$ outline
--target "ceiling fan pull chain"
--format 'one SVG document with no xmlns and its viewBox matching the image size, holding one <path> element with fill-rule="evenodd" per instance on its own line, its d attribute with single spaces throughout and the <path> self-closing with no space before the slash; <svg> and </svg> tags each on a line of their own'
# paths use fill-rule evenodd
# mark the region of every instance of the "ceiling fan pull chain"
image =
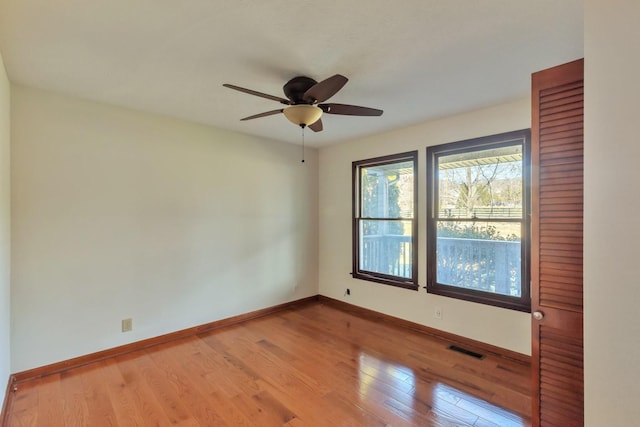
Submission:
<svg viewBox="0 0 640 427">
<path fill-rule="evenodd" d="M 305 141 L 304 130 L 305 126 L 303 125 L 301 125 L 302 137 L 302 158 L 301 162 L 304 163 L 305 161 L 304 157 L 305 151 Z"/>
</svg>

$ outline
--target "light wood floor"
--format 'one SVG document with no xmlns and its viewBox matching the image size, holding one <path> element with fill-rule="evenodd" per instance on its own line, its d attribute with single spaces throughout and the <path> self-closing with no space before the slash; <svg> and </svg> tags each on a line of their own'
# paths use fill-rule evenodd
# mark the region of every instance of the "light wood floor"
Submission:
<svg viewBox="0 0 640 427">
<path fill-rule="evenodd" d="M 9 411 L 9 426 L 257 426 L 261 427 L 280 426 L 530 426 L 530 367 L 519 362 L 488 355 L 483 361 L 448 350 L 448 343 L 418 332 L 354 315 L 321 303 L 313 303 L 195 336 L 20 384 Z"/>
</svg>

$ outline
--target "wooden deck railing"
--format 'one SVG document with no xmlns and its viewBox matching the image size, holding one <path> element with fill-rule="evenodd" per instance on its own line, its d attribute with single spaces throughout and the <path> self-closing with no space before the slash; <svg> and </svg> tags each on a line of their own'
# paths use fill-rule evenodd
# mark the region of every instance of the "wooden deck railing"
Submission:
<svg viewBox="0 0 640 427">
<path fill-rule="evenodd" d="M 507 295 L 519 295 L 520 290 L 521 252 L 520 241 L 489 240 L 440 237 L 437 246 L 437 281 L 442 284 L 491 292 Z M 411 237 L 402 235 L 370 235 L 364 237 L 360 256 L 360 269 L 401 277 L 410 278 L 412 273 Z"/>
<path fill-rule="evenodd" d="M 360 255 L 360 266 L 361 270 L 370 271 L 395 276 L 407 278 L 411 278 L 412 272 L 412 257 L 411 236 L 397 235 L 385 234 L 387 235 L 369 235 L 364 237 Z"/>
<path fill-rule="evenodd" d="M 460 287 L 474 289 L 506 295 L 519 296 L 521 271 L 521 245 L 519 241 L 490 240 L 455 238 L 443 238 L 438 238 L 437 269 L 438 275 L 437 279 L 438 283 Z"/>
</svg>

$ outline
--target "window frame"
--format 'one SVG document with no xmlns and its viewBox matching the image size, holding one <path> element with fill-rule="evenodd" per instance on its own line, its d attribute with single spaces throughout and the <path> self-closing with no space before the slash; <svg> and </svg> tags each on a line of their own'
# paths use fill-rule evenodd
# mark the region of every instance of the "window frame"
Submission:
<svg viewBox="0 0 640 427">
<path fill-rule="evenodd" d="M 352 162 L 352 277 L 358 279 L 394 286 L 417 291 L 419 289 L 418 280 L 418 179 L 418 165 L 419 151 L 411 151 Z M 360 269 L 360 222 L 364 220 L 375 220 L 386 221 L 393 220 L 411 221 L 412 234 L 411 239 L 411 267 L 412 275 L 411 279 Z M 398 217 L 394 218 L 371 218 L 362 216 L 361 195 L 362 184 L 360 171 L 362 167 L 382 166 L 411 161 L 413 165 L 413 218 Z"/>
<path fill-rule="evenodd" d="M 426 291 L 433 294 L 509 309 L 526 312 L 531 312 L 530 265 L 531 238 L 530 240 L 531 213 L 531 129 L 520 130 L 475 138 L 427 147 L 427 262 L 427 280 Z M 441 284 L 437 282 L 437 225 L 441 219 L 437 217 L 439 210 L 439 199 L 438 156 L 469 152 L 515 145 L 515 141 L 522 146 L 523 163 L 522 172 L 523 190 L 521 229 L 521 293 L 519 297 Z M 504 219 L 492 219 L 486 222 L 498 222 Z M 477 219 L 485 222 L 485 217 Z"/>
</svg>

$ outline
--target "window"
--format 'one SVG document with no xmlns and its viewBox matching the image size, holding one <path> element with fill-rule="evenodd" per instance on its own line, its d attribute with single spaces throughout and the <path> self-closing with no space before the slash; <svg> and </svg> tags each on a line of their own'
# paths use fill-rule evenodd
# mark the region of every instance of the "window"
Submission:
<svg viewBox="0 0 640 427">
<path fill-rule="evenodd" d="M 427 148 L 427 268 L 427 292 L 522 311 L 530 311 L 529 272 L 529 151 L 530 129 L 451 143 Z"/>
<path fill-rule="evenodd" d="M 353 162 L 353 277 L 416 290 L 418 289 L 416 254 L 417 225 L 415 209 L 417 201 L 416 183 L 414 179 L 417 166 L 417 151 Z"/>
</svg>

